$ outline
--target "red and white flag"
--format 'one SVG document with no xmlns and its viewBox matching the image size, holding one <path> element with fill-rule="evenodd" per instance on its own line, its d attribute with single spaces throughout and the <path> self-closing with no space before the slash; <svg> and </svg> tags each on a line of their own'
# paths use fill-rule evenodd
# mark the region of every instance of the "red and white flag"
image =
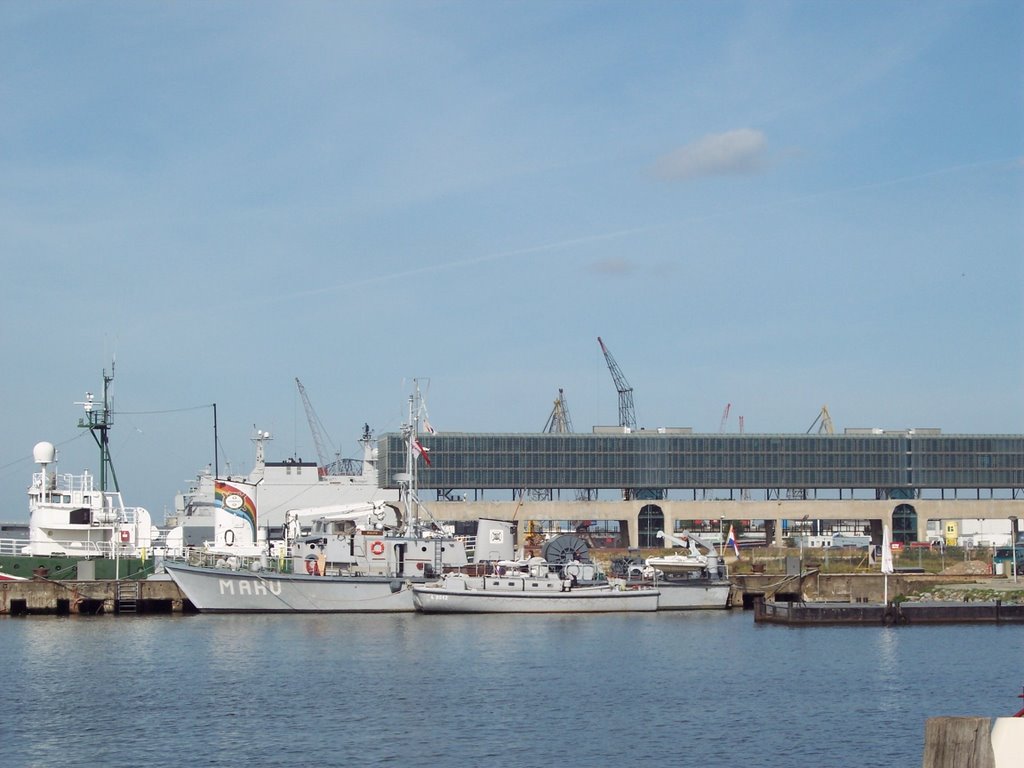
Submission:
<svg viewBox="0 0 1024 768">
<path fill-rule="evenodd" d="M 733 525 L 730 525 L 727 541 L 727 546 L 731 545 L 734 550 L 736 556 L 739 557 L 739 553 L 738 544 L 735 536 L 734 531 Z"/>
<path fill-rule="evenodd" d="M 423 424 L 425 431 L 432 435 L 436 434 L 436 431 L 430 423 L 428 419 L 424 418 L 423 420 Z"/>
<path fill-rule="evenodd" d="M 423 447 L 418 438 L 414 438 L 412 442 L 412 447 L 415 453 L 424 460 L 429 467 L 431 463 L 429 456 L 429 448 Z"/>
</svg>

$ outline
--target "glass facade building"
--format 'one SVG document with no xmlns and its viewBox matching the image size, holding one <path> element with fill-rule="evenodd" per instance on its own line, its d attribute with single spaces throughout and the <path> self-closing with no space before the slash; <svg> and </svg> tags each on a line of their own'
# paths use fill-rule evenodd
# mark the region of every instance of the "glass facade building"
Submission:
<svg viewBox="0 0 1024 768">
<path fill-rule="evenodd" d="M 666 434 L 642 431 L 630 433 L 536 434 L 441 433 L 420 436 L 421 443 L 429 449 L 430 465 L 419 462 L 418 477 L 420 489 L 508 489 L 523 491 L 549 489 L 824 489 L 880 489 L 909 498 L 922 489 L 1010 489 L 1016 499 L 1018 489 L 1024 489 L 1024 435 L 955 435 L 899 433 L 826 435 L 750 434 Z M 395 487 L 394 475 L 405 468 L 406 448 L 399 434 L 382 435 L 379 445 L 379 476 L 382 487 Z"/>
</svg>

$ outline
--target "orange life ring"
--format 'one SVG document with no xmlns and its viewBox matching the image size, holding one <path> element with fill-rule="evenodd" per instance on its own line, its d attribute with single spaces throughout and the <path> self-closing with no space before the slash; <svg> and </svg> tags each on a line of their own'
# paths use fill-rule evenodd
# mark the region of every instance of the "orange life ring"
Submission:
<svg viewBox="0 0 1024 768">
<path fill-rule="evenodd" d="M 382 541 L 375 541 L 371 546 L 371 551 L 373 555 L 378 556 L 383 555 L 385 547 Z"/>
</svg>

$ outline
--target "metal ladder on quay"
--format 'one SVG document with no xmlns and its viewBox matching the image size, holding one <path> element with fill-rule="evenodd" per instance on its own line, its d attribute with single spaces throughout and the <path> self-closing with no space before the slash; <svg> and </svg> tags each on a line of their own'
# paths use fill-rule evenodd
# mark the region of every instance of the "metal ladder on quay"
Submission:
<svg viewBox="0 0 1024 768">
<path fill-rule="evenodd" d="M 121 579 L 116 582 L 116 613 L 121 614 L 134 614 L 138 612 L 138 604 L 140 597 L 141 585 L 137 579 Z"/>
</svg>

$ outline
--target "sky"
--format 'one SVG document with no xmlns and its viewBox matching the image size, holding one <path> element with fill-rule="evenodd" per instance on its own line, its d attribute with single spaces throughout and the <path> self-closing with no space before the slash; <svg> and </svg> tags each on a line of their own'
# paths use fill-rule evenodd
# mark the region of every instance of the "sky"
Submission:
<svg viewBox="0 0 1024 768">
<path fill-rule="evenodd" d="M 0 352 L 5 426 L 0 444 L 0 520 L 25 521 L 34 443 L 54 442 L 62 473 L 97 469 L 98 455 L 75 406 L 115 367 L 112 454 L 126 504 L 146 506 L 159 522 L 198 471 L 213 461 L 215 402 L 222 472 L 250 469 L 256 428 L 273 433 L 267 457 L 315 459 L 315 446 L 295 379 L 303 383 L 330 450 L 354 458 L 364 422 L 378 435 L 399 430 L 414 379 L 421 380 L 431 421 L 439 431 L 540 432 L 562 388 L 576 432 L 618 423 L 618 394 L 597 340 L 601 336 L 633 391 L 638 426 L 720 431 L 738 432 L 806 432 L 826 404 L 836 427 L 932 428 L 951 433 L 1024 433 L 1024 5 L 1016 0 L 968 2 L 600 2 L 559 0 L 504 2 L 61 2 L 0 0 Z"/>
</svg>

